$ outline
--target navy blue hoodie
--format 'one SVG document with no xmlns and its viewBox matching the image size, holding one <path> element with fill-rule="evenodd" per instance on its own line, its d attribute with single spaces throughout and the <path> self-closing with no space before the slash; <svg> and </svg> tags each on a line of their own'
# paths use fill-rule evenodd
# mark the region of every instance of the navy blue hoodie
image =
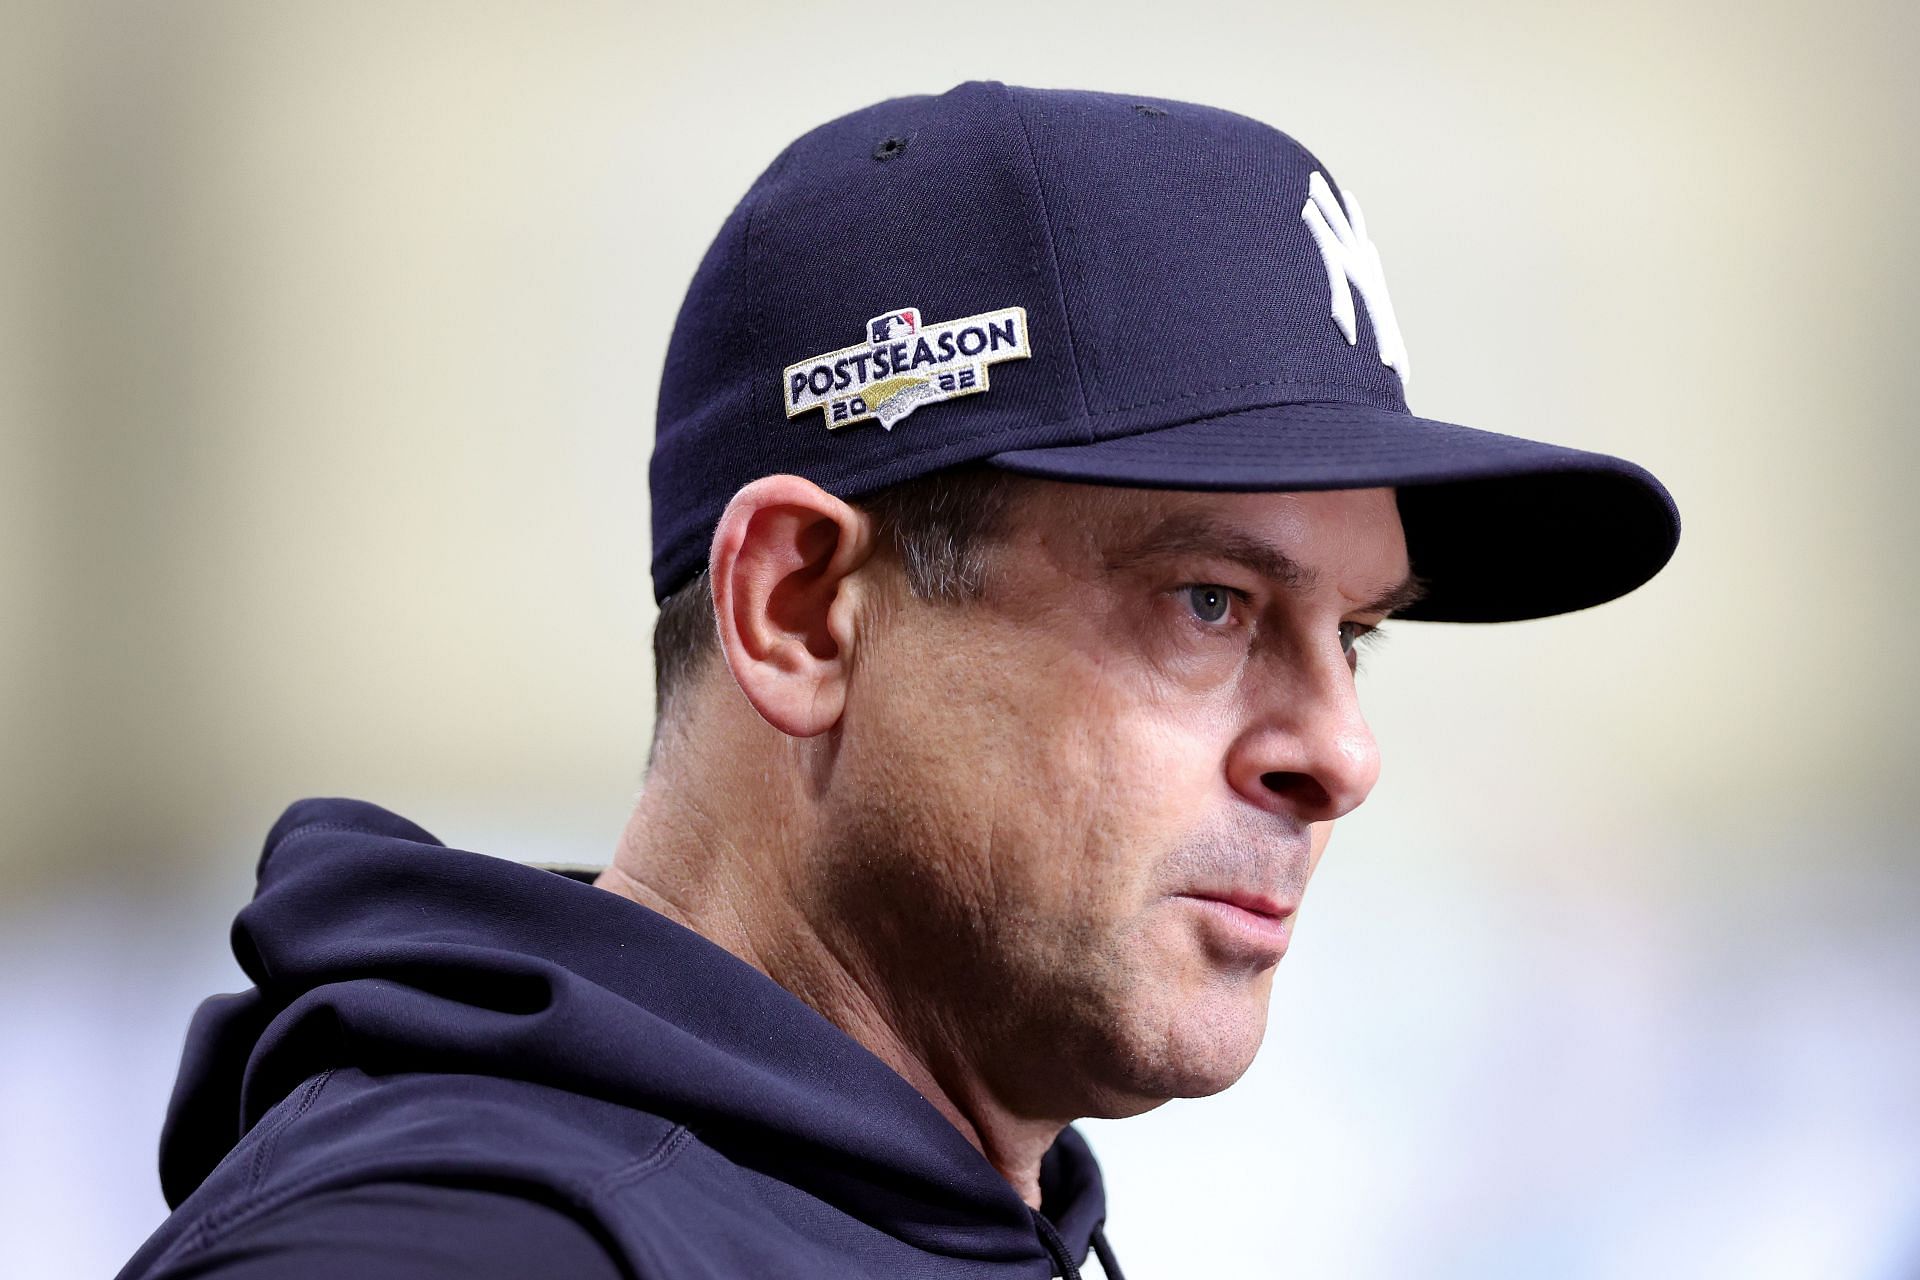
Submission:
<svg viewBox="0 0 1920 1280">
<path fill-rule="evenodd" d="M 592 886 L 593 871 L 548 869 L 448 848 L 406 819 L 361 801 L 309 800 L 292 805 L 268 836 L 254 900 L 235 918 L 232 946 L 254 989 L 207 999 L 194 1018 L 161 1138 L 161 1184 L 172 1213 L 122 1271 L 122 1280 L 198 1277 L 569 1277 L 573 1280 L 858 1277 L 1033 1280 L 1078 1274 L 1092 1246 L 1109 1277 L 1120 1275 L 1100 1231 L 1106 1210 L 1099 1168 L 1081 1135 L 1067 1126 L 1042 1161 L 1042 1207 L 1034 1211 L 954 1125 L 892 1068 L 791 993 L 718 945 L 638 903 Z"/>
</svg>

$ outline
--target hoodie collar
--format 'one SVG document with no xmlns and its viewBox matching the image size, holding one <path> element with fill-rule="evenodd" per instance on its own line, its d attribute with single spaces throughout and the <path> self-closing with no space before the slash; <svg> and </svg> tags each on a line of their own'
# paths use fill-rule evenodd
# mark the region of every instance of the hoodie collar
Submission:
<svg viewBox="0 0 1920 1280">
<path fill-rule="evenodd" d="M 292 806 L 271 831 L 258 868 L 256 894 L 232 927 L 235 954 L 256 989 L 207 1001 L 196 1016 L 162 1140 L 162 1177 L 169 1201 L 178 1204 L 268 1108 L 313 1073 L 331 1065 L 285 1013 L 292 1003 L 323 984 L 343 1034 L 328 1045 L 377 1061 L 396 1052 L 439 1069 L 502 1074 L 619 1101 L 689 1124 L 706 1141 L 916 1246 L 941 1254 L 1011 1262 L 1045 1252 L 1072 1275 L 1106 1214 L 1100 1170 L 1082 1136 L 1068 1125 L 1042 1160 L 1042 1210 L 1032 1210 L 975 1146 L 895 1070 L 803 1001 L 724 948 L 640 903 L 593 886 L 594 872 L 548 869 L 449 848 L 405 818 L 363 801 L 310 799 Z M 420 1007 L 394 1015 L 396 981 Z"/>
</svg>

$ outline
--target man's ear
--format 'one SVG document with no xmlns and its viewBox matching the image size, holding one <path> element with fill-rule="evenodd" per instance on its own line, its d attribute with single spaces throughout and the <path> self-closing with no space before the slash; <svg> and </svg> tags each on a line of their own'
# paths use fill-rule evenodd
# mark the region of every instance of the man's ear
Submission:
<svg viewBox="0 0 1920 1280">
<path fill-rule="evenodd" d="M 862 582 L 851 575 L 870 558 L 874 545 L 873 519 L 804 478 L 777 474 L 752 481 L 734 495 L 718 522 L 709 555 L 719 639 L 730 671 L 754 709 L 775 728 L 792 737 L 812 737 L 836 725 L 844 709 Z"/>
</svg>

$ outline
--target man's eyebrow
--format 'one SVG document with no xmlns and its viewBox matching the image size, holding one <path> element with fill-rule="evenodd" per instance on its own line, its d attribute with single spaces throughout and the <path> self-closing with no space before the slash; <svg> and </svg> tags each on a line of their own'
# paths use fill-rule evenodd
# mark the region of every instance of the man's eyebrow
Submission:
<svg viewBox="0 0 1920 1280">
<path fill-rule="evenodd" d="M 1107 557 L 1109 571 L 1125 570 L 1148 560 L 1181 555 L 1198 555 L 1236 563 L 1295 592 L 1308 592 L 1320 585 L 1320 574 L 1268 542 L 1203 513 L 1187 512 L 1172 514 L 1126 542 Z M 1411 606 L 1426 596 L 1426 584 L 1411 571 L 1403 580 L 1381 590 L 1375 598 L 1358 607 L 1359 612 L 1388 614 Z"/>
</svg>

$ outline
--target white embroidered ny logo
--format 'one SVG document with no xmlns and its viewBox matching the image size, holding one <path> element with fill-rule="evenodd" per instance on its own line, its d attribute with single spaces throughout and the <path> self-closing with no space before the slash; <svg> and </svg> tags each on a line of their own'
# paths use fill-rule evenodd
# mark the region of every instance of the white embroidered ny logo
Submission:
<svg viewBox="0 0 1920 1280">
<path fill-rule="evenodd" d="M 1404 384 L 1410 381 L 1410 362 L 1390 301 L 1378 250 L 1367 236 L 1362 212 L 1352 192 L 1344 192 L 1345 211 L 1321 173 L 1315 171 L 1309 179 L 1309 200 L 1301 212 L 1320 250 L 1328 273 L 1333 318 L 1350 345 L 1357 344 L 1357 320 L 1349 283 L 1358 289 L 1367 308 L 1382 363 L 1394 368 Z"/>
</svg>

